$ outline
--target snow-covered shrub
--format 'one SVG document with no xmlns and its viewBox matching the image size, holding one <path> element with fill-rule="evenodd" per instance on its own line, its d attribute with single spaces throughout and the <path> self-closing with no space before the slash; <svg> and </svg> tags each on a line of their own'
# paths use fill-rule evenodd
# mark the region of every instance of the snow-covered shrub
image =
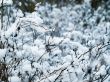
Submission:
<svg viewBox="0 0 110 82">
<path fill-rule="evenodd" d="M 83 4 L 78 4 L 73 6 L 69 5 L 59 8 L 58 9 L 56 5 L 50 6 L 52 5 L 47 4 L 44 6 L 38 5 L 40 6 L 35 8 L 36 11 L 31 13 L 25 13 L 26 16 L 24 18 L 22 12 L 19 10 L 17 15 L 14 11 L 13 14 L 14 14 L 12 18 L 10 16 L 10 19 L 15 18 L 15 23 L 14 21 L 7 25 L 6 22 L 8 22 L 7 17 L 6 15 L 4 18 L 5 21 L 3 25 L 7 27 L 7 29 L 1 29 L 0 34 L 1 32 L 0 43 L 0 80 L 6 82 L 61 82 L 109 82 L 110 80 L 110 63 L 109 59 L 110 47 L 110 25 L 108 21 L 106 21 L 106 14 L 103 8 L 100 7 L 95 11 L 92 9 L 89 2 L 91 0 L 85 0 Z M 15 11 L 17 12 L 16 8 L 10 7 Z"/>
<path fill-rule="evenodd" d="M 70 6 L 70 5 L 66 7 L 61 7 L 63 8 L 59 9 L 54 6 L 50 6 L 48 5 L 44 7 L 39 7 L 39 10 L 38 10 L 44 20 L 44 22 L 50 30 L 51 27 L 56 33 L 60 35 L 56 35 L 53 34 L 54 37 L 65 38 L 58 44 L 60 45 L 56 47 L 60 47 L 59 48 L 61 52 L 62 50 L 60 58 L 61 63 L 60 65 L 63 66 L 62 64 L 65 63 L 71 63 L 69 64 L 68 65 L 66 69 L 66 66 L 64 71 L 62 68 L 63 72 L 54 80 L 65 82 L 65 81 L 70 82 L 79 82 L 86 81 L 95 82 L 100 81 L 109 82 L 105 79 L 109 78 L 109 72 L 108 74 L 109 69 L 109 65 L 107 63 L 109 59 L 105 59 L 105 54 L 109 53 L 109 40 L 110 42 L 109 35 L 109 23 L 105 21 L 104 9 L 99 7 L 97 11 L 92 10 L 92 9 L 89 3 L 85 1 L 85 3 L 81 5 Z M 69 73 L 67 72 L 74 68 L 71 73 Z M 72 79 L 73 76 L 76 79 Z M 66 72 L 68 73 L 66 75 L 65 72 Z"/>
</svg>

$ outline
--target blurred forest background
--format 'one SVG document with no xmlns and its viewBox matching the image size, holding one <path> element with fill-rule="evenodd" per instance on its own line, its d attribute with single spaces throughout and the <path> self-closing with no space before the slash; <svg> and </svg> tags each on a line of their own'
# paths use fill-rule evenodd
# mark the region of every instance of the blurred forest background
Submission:
<svg viewBox="0 0 110 82">
<path fill-rule="evenodd" d="M 33 12 L 35 8 L 36 3 L 42 3 L 40 4 L 45 5 L 47 3 L 52 4 L 50 5 L 55 5 L 56 3 L 57 7 L 60 7 L 68 5 L 74 5 L 79 4 L 80 5 L 84 3 L 84 0 L 13 0 L 13 5 L 14 5 L 18 8 L 20 9 L 24 12 Z M 108 0 L 90 0 L 91 6 L 95 11 L 99 6 L 103 6 L 107 9 L 110 1 Z"/>
</svg>

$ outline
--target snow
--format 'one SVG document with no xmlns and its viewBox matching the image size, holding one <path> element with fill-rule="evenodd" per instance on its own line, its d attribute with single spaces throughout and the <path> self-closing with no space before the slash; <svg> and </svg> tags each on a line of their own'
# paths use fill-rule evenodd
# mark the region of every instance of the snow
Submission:
<svg viewBox="0 0 110 82">
<path fill-rule="evenodd" d="M 7 25 L 8 21 L 8 16 L 4 16 L 4 21 L 5 19 L 4 26 L 5 28 L 0 31 L 0 60 L 1 64 L 0 65 L 0 69 L 2 69 L 1 65 L 4 64 L 4 62 L 7 67 L 8 65 L 9 77 L 9 82 L 21 82 L 22 78 L 23 82 L 27 82 L 31 78 L 33 82 L 50 82 L 48 81 L 54 82 L 57 77 L 57 82 L 87 82 L 91 79 L 95 82 L 99 82 L 103 78 L 100 78 L 100 76 L 104 76 L 109 72 L 110 64 L 110 30 L 110 23 L 103 18 L 106 16 L 108 16 L 105 12 L 102 6 L 95 11 L 91 11 L 91 7 L 89 1 L 91 0 L 85 0 L 83 4 L 79 5 L 74 3 L 74 5 L 69 5 L 62 7 L 58 8 L 58 7 L 54 5 L 52 7 L 50 4 L 40 5 L 40 3 L 36 4 L 36 7 L 34 12 L 30 13 L 26 12 L 26 16 L 24 18 L 22 11 L 13 7 L 9 7 L 11 8 L 13 12 L 9 19 L 10 20 L 12 20 L 9 25 Z M 12 4 L 12 0 L 4 0 L 5 5 L 6 4 Z M 96 22 L 98 17 L 102 20 L 97 24 Z M 107 77 L 104 82 L 109 82 L 110 77 Z M 89 67 L 90 68 L 92 69 L 88 71 Z M 57 76 L 61 73 L 60 77 Z M 99 78 L 99 80 L 96 80 L 96 78 Z"/>
<path fill-rule="evenodd" d="M 6 32 L 5 30 L 5 34 L 4 32 L 6 38 L 10 37 L 11 34 L 16 32 L 17 26 L 19 26 L 19 23 L 20 19 L 17 19 L 14 24 L 11 25 L 11 29 L 10 27 Z"/>
<path fill-rule="evenodd" d="M 98 73 L 97 71 L 96 75 L 105 75 L 106 73 L 106 69 L 105 65 L 104 65 L 100 67 Z"/>
<path fill-rule="evenodd" d="M 21 79 L 17 76 L 13 76 L 9 78 L 10 82 L 21 82 Z"/>
<path fill-rule="evenodd" d="M 32 54 L 36 55 L 38 57 L 42 56 L 45 52 L 45 50 L 44 49 L 40 49 L 37 47 L 31 47 Z"/>
<path fill-rule="evenodd" d="M 3 0 L 3 4 L 10 5 L 14 4 L 13 3 L 12 0 Z M 2 3 L 2 0 L 0 0 L 0 7 Z"/>
<path fill-rule="evenodd" d="M 110 63 L 110 59 L 109 61 L 110 57 L 108 54 L 104 54 L 104 59 L 105 59 L 107 64 L 109 65 Z"/>
<path fill-rule="evenodd" d="M 23 67 L 22 69 L 23 71 L 27 71 L 30 72 L 32 70 L 30 65 L 26 63 Z"/>
<path fill-rule="evenodd" d="M 0 58 L 1 60 L 4 56 L 5 57 L 7 49 L 0 49 Z"/>
</svg>

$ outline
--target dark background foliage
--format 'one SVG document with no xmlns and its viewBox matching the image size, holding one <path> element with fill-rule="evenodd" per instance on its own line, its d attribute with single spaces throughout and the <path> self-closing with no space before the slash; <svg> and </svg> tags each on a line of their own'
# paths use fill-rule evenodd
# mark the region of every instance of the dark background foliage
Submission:
<svg viewBox="0 0 110 82">
<path fill-rule="evenodd" d="M 80 4 L 78 5 L 83 4 L 84 0 L 13 0 L 13 4 L 18 8 L 22 10 L 24 12 L 33 12 L 35 7 L 35 4 L 39 2 L 41 2 L 42 5 L 46 5 L 44 4 L 48 3 L 52 5 L 57 4 L 58 8 L 59 7 L 70 4 L 74 5 L 75 4 Z M 109 5 L 109 0 L 91 0 L 90 3 L 91 3 L 91 7 L 95 10 L 100 6 L 105 5 L 105 6 Z M 19 5 L 20 2 L 21 5 Z"/>
</svg>

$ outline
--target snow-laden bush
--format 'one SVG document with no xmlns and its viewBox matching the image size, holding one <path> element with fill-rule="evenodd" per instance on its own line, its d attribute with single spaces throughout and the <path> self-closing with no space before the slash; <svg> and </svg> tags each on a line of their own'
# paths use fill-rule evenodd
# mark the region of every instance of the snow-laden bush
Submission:
<svg viewBox="0 0 110 82">
<path fill-rule="evenodd" d="M 105 13 L 104 9 L 99 7 L 97 11 L 92 10 L 88 2 L 83 3 L 85 4 L 72 6 L 62 7 L 61 9 L 57 8 L 54 6 L 50 6 L 48 5 L 44 7 L 39 7 L 38 11 L 41 15 L 44 21 L 44 25 L 45 23 L 49 29 L 53 29 L 51 35 L 53 37 L 57 37 L 62 40 L 61 41 L 58 46 L 61 53 L 57 54 L 56 53 L 56 57 L 60 57 L 61 58 L 57 60 L 60 60 L 59 64 L 62 66 L 66 63 L 68 64 L 63 71 L 59 75 L 54 81 L 49 79 L 47 82 L 50 80 L 50 81 L 55 82 L 59 81 L 66 82 L 64 81 L 71 82 L 81 82 L 79 81 L 95 82 L 100 81 L 109 82 L 109 64 L 107 64 L 108 60 L 109 60 L 109 55 L 106 54 L 109 53 L 110 40 L 109 36 L 110 30 L 109 32 L 110 27 L 109 22 L 108 23 L 105 19 Z M 50 60 L 55 62 L 54 59 L 52 59 Z M 52 53 L 54 51 L 55 53 L 55 50 L 54 50 L 50 52 Z M 54 65 L 53 62 L 52 65 Z M 108 56 L 108 59 L 105 58 L 107 58 Z M 66 74 L 64 73 L 67 72 Z M 62 39 L 63 37 L 63 41 Z"/>
<path fill-rule="evenodd" d="M 109 82 L 110 80 L 110 63 L 109 59 L 110 47 L 110 24 L 105 19 L 105 15 L 103 8 L 98 8 L 96 11 L 92 10 L 88 0 L 83 4 L 81 5 L 75 5 L 73 6 L 69 5 L 64 7 L 58 8 L 54 5 L 52 6 L 48 4 L 44 6 L 42 6 L 36 7 L 36 11 L 32 13 L 26 13 L 26 17 L 22 17 L 22 13 L 23 12 L 19 11 L 21 15 L 17 14 L 14 12 L 13 18 L 15 17 L 16 18 L 14 23 L 11 22 L 11 24 L 7 26 L 5 22 L 4 21 L 4 25 L 6 25 L 7 29 L 1 29 L 0 48 L 0 80 L 6 82 Z M 4 20 L 8 19 L 4 16 Z M 12 11 L 16 11 L 15 9 Z"/>
</svg>

